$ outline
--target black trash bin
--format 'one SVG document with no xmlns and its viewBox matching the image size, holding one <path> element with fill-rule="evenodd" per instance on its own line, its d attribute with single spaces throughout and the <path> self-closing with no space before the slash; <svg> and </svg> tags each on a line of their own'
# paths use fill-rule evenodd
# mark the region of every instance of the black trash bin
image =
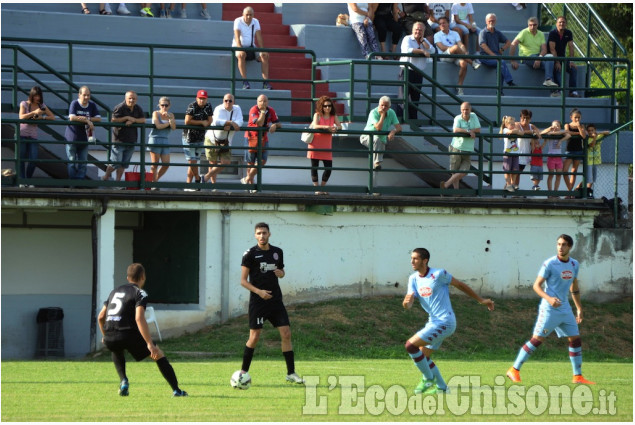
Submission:
<svg viewBox="0 0 635 425">
<path fill-rule="evenodd" d="M 63 309 L 58 307 L 39 308 L 36 321 L 38 328 L 38 333 L 35 357 L 39 358 L 58 357 L 64 357 L 63 317 L 64 317 Z"/>
</svg>

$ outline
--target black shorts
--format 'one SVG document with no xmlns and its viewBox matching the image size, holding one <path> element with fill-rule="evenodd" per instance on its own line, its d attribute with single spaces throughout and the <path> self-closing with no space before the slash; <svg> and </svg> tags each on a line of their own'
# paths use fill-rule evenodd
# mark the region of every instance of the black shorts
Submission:
<svg viewBox="0 0 635 425">
<path fill-rule="evenodd" d="M 274 301 L 270 302 L 266 301 L 264 302 L 250 302 L 249 307 L 249 325 L 250 329 L 262 329 L 265 320 L 268 320 L 274 327 L 289 326 L 290 324 L 286 309 L 282 301 Z"/>
<path fill-rule="evenodd" d="M 110 351 L 119 352 L 126 350 L 131 354 L 136 361 L 140 361 L 151 355 L 143 336 L 138 332 L 114 332 L 112 333 L 107 333 L 104 337 L 104 344 Z"/>
</svg>

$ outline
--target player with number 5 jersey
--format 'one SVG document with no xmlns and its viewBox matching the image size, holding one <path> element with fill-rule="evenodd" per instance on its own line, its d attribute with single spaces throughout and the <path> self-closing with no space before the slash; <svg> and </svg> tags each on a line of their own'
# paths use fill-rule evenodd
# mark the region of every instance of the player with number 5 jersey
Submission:
<svg viewBox="0 0 635 425">
<path fill-rule="evenodd" d="M 415 272 L 410 276 L 407 292 L 402 304 L 404 308 L 410 309 L 416 298 L 429 316 L 427 324 L 407 341 L 405 345 L 406 350 L 422 374 L 420 382 L 414 390 L 415 394 L 433 394 L 447 391 L 447 386 L 438 367 L 430 358 L 433 352 L 439 349 L 443 340 L 453 334 L 456 328 L 456 320 L 449 297 L 449 286 L 452 285 L 487 307 L 490 311 L 494 311 L 494 301 L 482 298 L 463 282 L 457 280 L 445 270 L 440 268 L 432 268 L 428 266 L 430 254 L 426 248 L 415 248 L 411 254 L 411 265 Z"/>
<path fill-rule="evenodd" d="M 136 361 L 140 361 L 149 356 L 155 361 L 160 371 L 173 390 L 173 396 L 178 397 L 189 395 L 179 388 L 177 379 L 174 370 L 162 351 L 152 340 L 145 316 L 148 294 L 142 289 L 145 284 L 146 276 L 144 266 L 138 263 L 132 263 L 127 270 L 127 277 L 128 283 L 120 286 L 112 291 L 99 314 L 98 319 L 99 326 L 103 336 L 102 342 L 112 353 L 112 359 L 120 379 L 119 396 L 129 396 L 129 382 L 126 372 L 126 365 L 124 350 L 128 351 Z"/>
<path fill-rule="evenodd" d="M 264 323 L 267 319 L 274 327 L 278 328 L 281 338 L 281 349 L 286 362 L 287 370 L 286 381 L 304 385 L 304 380 L 295 373 L 294 353 L 291 340 L 290 324 L 287 312 L 283 302 L 282 294 L 278 280 L 285 277 L 283 253 L 282 249 L 269 244 L 270 231 L 267 223 L 260 222 L 255 225 L 255 237 L 258 243 L 243 254 L 241 268 L 241 285 L 250 291 L 249 312 L 249 320 L 250 334 L 243 353 L 242 372 L 248 372 L 250 367 L 255 349 L 260 337 Z"/>
</svg>

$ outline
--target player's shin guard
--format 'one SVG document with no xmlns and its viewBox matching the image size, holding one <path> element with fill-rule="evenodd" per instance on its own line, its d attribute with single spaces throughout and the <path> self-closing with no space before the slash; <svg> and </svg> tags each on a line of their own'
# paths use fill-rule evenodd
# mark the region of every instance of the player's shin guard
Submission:
<svg viewBox="0 0 635 425">
<path fill-rule="evenodd" d="M 573 375 L 581 375 L 582 356 L 581 349 L 581 340 L 582 339 L 578 338 L 573 341 L 569 342 L 569 357 L 572 365 L 573 371 Z"/>
<path fill-rule="evenodd" d="M 119 352 L 112 351 L 111 355 L 114 365 L 119 376 L 120 381 L 127 380 L 126 371 L 126 366 L 124 353 L 123 351 Z"/>
<path fill-rule="evenodd" d="M 405 345 L 406 350 L 412 359 L 417 367 L 422 373 L 426 380 L 432 380 L 433 376 L 425 356 L 418 347 L 407 341 Z"/>
<path fill-rule="evenodd" d="M 246 372 L 248 372 L 252 361 L 255 349 L 247 346 L 246 345 L 244 351 L 243 355 L 242 370 Z"/>
<path fill-rule="evenodd" d="M 285 359 L 286 364 L 287 368 L 287 374 L 290 375 L 294 373 L 295 373 L 294 358 L 294 352 L 292 349 L 291 351 L 287 351 L 282 353 Z"/>
<path fill-rule="evenodd" d="M 163 376 L 171 387 L 173 391 L 180 391 L 178 384 L 177 378 L 172 366 L 169 362 L 165 356 L 155 362 Z"/>
<path fill-rule="evenodd" d="M 519 351 L 518 355 L 515 362 L 513 366 L 516 370 L 520 370 L 524 362 L 529 359 L 529 358 L 542 342 L 539 339 L 532 338 L 524 344 Z"/>
<path fill-rule="evenodd" d="M 447 388 L 447 385 L 444 380 L 439 369 L 435 364 L 430 358 L 425 358 L 428 363 L 429 368 L 436 382 L 437 387 L 443 390 Z"/>
</svg>

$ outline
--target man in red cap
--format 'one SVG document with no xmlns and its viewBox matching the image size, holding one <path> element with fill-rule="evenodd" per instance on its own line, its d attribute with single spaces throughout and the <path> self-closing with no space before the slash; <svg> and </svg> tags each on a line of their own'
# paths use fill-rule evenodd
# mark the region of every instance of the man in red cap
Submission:
<svg viewBox="0 0 635 425">
<path fill-rule="evenodd" d="M 188 169 L 186 183 L 201 183 L 197 163 L 200 156 L 205 154 L 204 147 L 204 141 L 206 128 L 210 126 L 213 118 L 213 108 L 208 102 L 208 95 L 206 90 L 198 90 L 196 101 L 188 105 L 185 114 L 185 125 L 196 126 L 201 126 L 201 129 L 184 129 L 182 139 L 186 159 L 190 165 Z M 184 189 L 187 191 L 195 191 L 200 190 L 200 187 Z"/>
</svg>

